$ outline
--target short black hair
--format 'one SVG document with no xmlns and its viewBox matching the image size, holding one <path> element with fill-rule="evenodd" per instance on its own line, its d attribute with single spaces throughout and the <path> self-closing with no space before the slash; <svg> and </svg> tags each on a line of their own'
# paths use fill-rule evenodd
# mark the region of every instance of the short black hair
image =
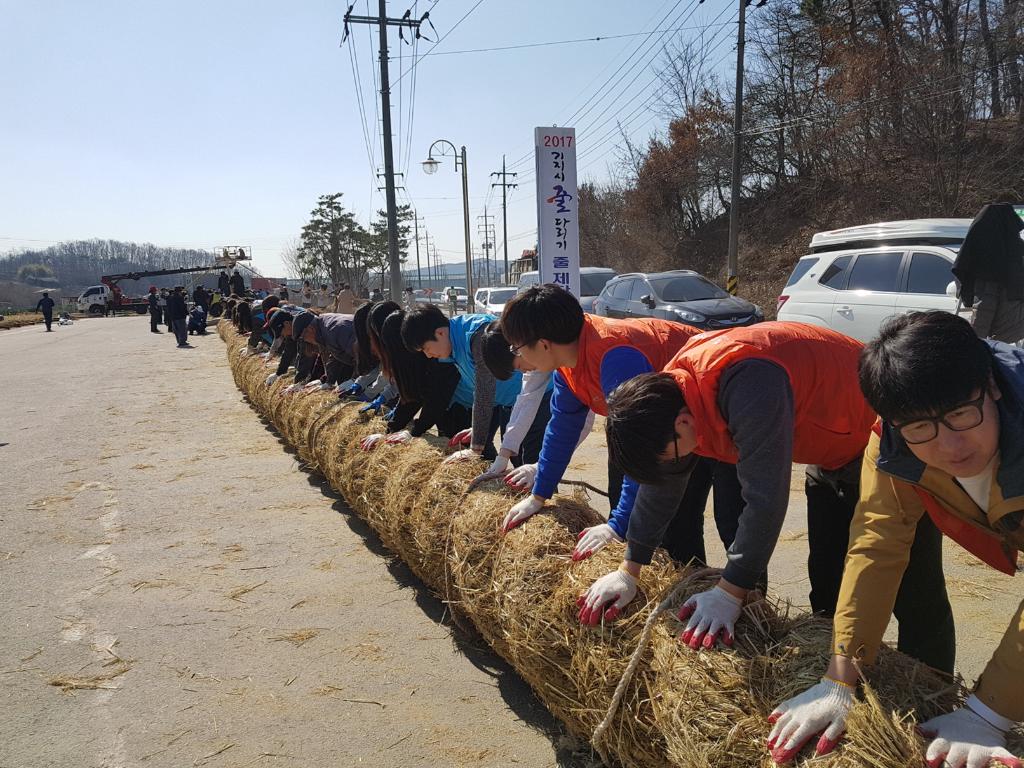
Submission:
<svg viewBox="0 0 1024 768">
<path fill-rule="evenodd" d="M 887 422 L 899 422 L 918 417 L 942 414 L 972 398 L 979 389 L 986 387 L 993 372 L 992 353 L 987 344 L 979 339 L 966 319 L 938 310 L 897 315 L 884 322 L 877 337 L 866 345 L 860 356 L 858 376 L 861 389 L 869 405 Z"/>
<path fill-rule="evenodd" d="M 271 308 L 279 306 L 280 302 L 280 298 L 275 295 L 269 295 L 261 301 L 261 308 L 264 313 L 267 313 Z"/>
<path fill-rule="evenodd" d="M 483 355 L 486 366 L 496 379 L 503 381 L 510 379 L 515 373 L 514 361 L 515 357 L 510 348 L 509 342 L 502 333 L 499 321 L 493 321 L 484 328 L 483 343 Z"/>
<path fill-rule="evenodd" d="M 584 325 L 584 312 L 577 298 L 568 291 L 553 284 L 532 286 L 511 299 L 504 307 L 500 321 L 503 334 L 513 346 L 531 345 L 541 339 L 560 344 L 574 343 L 579 337 Z"/>
<path fill-rule="evenodd" d="M 417 307 L 407 313 L 403 320 L 401 328 L 401 334 L 403 342 L 410 351 L 419 352 L 425 343 L 434 339 L 436 329 L 449 327 L 449 319 L 436 305 L 426 304 Z"/>
<path fill-rule="evenodd" d="M 677 382 L 670 373 L 653 372 L 639 375 L 620 384 L 607 398 L 608 410 L 605 427 L 610 462 L 631 478 L 642 483 L 656 483 L 664 479 L 658 465 L 662 462 L 659 457 L 676 437 L 675 420 L 686 403 Z"/>
</svg>

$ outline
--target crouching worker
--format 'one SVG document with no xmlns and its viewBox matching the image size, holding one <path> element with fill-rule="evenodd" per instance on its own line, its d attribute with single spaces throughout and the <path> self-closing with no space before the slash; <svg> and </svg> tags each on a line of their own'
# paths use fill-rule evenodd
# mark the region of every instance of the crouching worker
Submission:
<svg viewBox="0 0 1024 768">
<path fill-rule="evenodd" d="M 189 313 L 187 331 L 189 335 L 195 334 L 204 335 L 207 333 L 206 328 L 207 314 L 203 306 L 196 304 Z"/>
<path fill-rule="evenodd" d="M 553 386 L 552 373 L 534 370 L 521 357 L 514 354 L 508 341 L 501 331 L 499 322 L 493 322 L 485 329 L 483 343 L 484 362 L 491 373 L 498 381 L 507 381 L 518 371 L 522 373 L 522 388 L 512 409 L 507 428 L 496 458 L 488 469 L 472 480 L 471 488 L 487 480 L 503 478 L 507 486 L 519 491 L 529 491 L 533 486 L 544 435 L 550 416 L 550 403 Z M 594 414 L 590 411 L 578 442 L 582 442 L 591 431 Z"/>
<path fill-rule="evenodd" d="M 858 497 L 859 464 L 876 416 L 857 386 L 857 365 L 862 344 L 833 331 L 798 323 L 772 322 L 706 334 L 693 338 L 661 373 L 644 375 L 626 383 L 610 397 L 607 436 L 611 458 L 643 483 L 628 527 L 625 559 L 620 569 L 596 581 L 584 598 L 584 611 L 601 613 L 609 603 L 617 612 L 636 595 L 636 577 L 661 539 L 671 517 L 667 512 L 686 489 L 686 465 L 692 454 L 735 463 L 744 505 L 721 579 L 714 587 L 689 599 L 678 616 L 687 625 L 679 638 L 692 648 L 713 648 L 717 639 L 730 646 L 745 598 L 767 568 L 787 512 L 793 462 L 811 465 L 807 476 L 808 568 L 812 611 L 832 617 L 837 602 L 850 527 Z M 910 526 L 910 539 L 918 538 L 915 555 L 903 579 L 904 600 L 896 606 L 900 649 L 936 667 L 951 671 L 954 641 L 951 610 L 944 590 L 930 575 L 941 571 L 941 537 L 933 525 Z"/>
<path fill-rule="evenodd" d="M 637 375 L 660 369 L 700 330 L 691 326 L 654 319 L 611 320 L 584 313 L 576 297 L 555 285 L 534 286 L 511 300 L 502 313 L 501 328 L 522 368 L 553 374 L 553 392 L 550 404 L 551 417 L 546 429 L 531 495 L 514 505 L 503 522 L 504 530 L 511 530 L 542 510 L 546 500 L 554 495 L 592 412 L 607 416 L 606 396 L 621 383 Z M 609 522 L 584 530 L 574 551 L 574 559 L 583 559 L 611 542 L 624 540 L 637 489 L 636 479 L 608 464 L 610 509 Z M 696 483 L 686 497 L 673 508 L 674 524 L 663 540 L 670 555 L 681 562 L 705 561 L 703 532 L 705 507 L 711 479 L 700 489 Z"/>
<path fill-rule="evenodd" d="M 453 460 L 481 457 L 493 461 L 497 455 L 493 443 L 494 435 L 499 432 L 504 436 L 513 405 L 521 390 L 522 375 L 517 372 L 506 381 L 498 381 L 486 366 L 483 355 L 484 330 L 497 318 L 484 314 L 466 314 L 448 319 L 436 305 L 421 305 L 404 316 L 401 329 L 403 341 L 410 351 L 419 352 L 444 364 L 452 364 L 458 371 L 461 378 L 455 392 L 458 400 L 472 402 L 472 414 L 470 430 L 470 447 L 449 457 Z"/>
<path fill-rule="evenodd" d="M 379 358 L 381 370 L 397 393 L 397 404 L 387 417 L 386 432 L 369 435 L 361 441 L 362 450 L 370 451 L 385 441 L 390 444 L 405 444 L 436 426 L 440 435 L 451 437 L 468 423 L 469 411 L 453 400 L 459 380 L 459 374 L 455 366 L 442 364 L 417 352 L 411 352 L 405 346 L 400 332 L 405 311 L 393 310 L 378 324 L 370 322 L 370 338 Z"/>
<path fill-rule="evenodd" d="M 859 677 L 858 665 L 869 675 L 894 605 L 898 616 L 901 602 L 932 599 L 934 593 L 946 594 L 941 565 L 936 561 L 915 594 L 905 594 L 906 581 L 919 547 L 914 531 L 927 521 L 994 569 L 1013 575 L 1024 536 L 1024 351 L 999 342 L 979 340 L 966 320 L 942 311 L 898 315 L 884 324 L 877 339 L 868 344 L 860 360 L 859 379 L 864 395 L 881 418 L 872 433 L 864 456 L 860 499 L 850 532 L 850 545 L 834 620 L 832 659 L 820 683 L 776 708 L 768 746 L 776 763 L 790 762 L 811 737 L 821 735 L 815 750 L 818 755 L 831 751 L 842 736 Z M 1024 764 L 1005 750 L 1006 732 L 1024 717 L 1024 606 L 1022 602 L 965 706 L 921 724 L 918 729 L 931 740 L 925 754 L 929 766 L 981 768 L 992 762 L 1019 768 Z M 909 619 L 934 632 L 919 608 Z"/>
</svg>

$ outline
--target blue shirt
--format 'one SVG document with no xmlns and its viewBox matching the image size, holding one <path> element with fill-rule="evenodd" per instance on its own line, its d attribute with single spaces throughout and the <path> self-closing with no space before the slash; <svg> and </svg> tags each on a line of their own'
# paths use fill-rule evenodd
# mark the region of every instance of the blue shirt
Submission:
<svg viewBox="0 0 1024 768">
<path fill-rule="evenodd" d="M 589 410 L 573 393 L 559 372 L 553 375 L 554 387 L 550 406 L 551 418 L 545 431 L 533 493 L 544 498 L 550 498 L 554 493 L 576 448 Z M 606 398 L 620 384 L 636 376 L 653 370 L 646 356 L 635 347 L 614 347 L 603 356 L 600 366 L 600 387 Z M 639 485 L 629 477 L 624 477 L 620 498 L 616 508 L 610 512 L 608 524 L 620 537 L 625 538 L 629 520 Z"/>
<path fill-rule="evenodd" d="M 498 318 L 488 314 L 468 314 L 452 317 L 449 322 L 449 336 L 452 348 L 451 356 L 440 360 L 440 362 L 454 364 L 459 371 L 460 380 L 452 400 L 471 409 L 473 404 L 476 378 L 476 370 L 471 347 L 471 339 L 476 332 Z M 509 380 L 496 382 L 495 405 L 512 406 L 521 389 L 523 375 L 517 371 Z"/>
</svg>

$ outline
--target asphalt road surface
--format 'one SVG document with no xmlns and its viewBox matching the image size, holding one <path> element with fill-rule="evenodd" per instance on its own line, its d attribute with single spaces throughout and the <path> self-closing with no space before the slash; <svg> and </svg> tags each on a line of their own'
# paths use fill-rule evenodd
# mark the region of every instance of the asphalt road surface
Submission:
<svg viewBox="0 0 1024 768">
<path fill-rule="evenodd" d="M 0 767 L 146 768 L 194 766 L 585 766 L 590 758 L 573 750 L 560 729 L 514 672 L 494 655 L 449 629 L 442 605 L 382 548 L 372 531 L 306 472 L 242 399 L 227 368 L 224 344 L 215 333 L 194 339 L 195 349 L 175 349 L 172 334 L 150 335 L 146 316 L 86 320 L 48 334 L 38 325 L 0 335 L 0 389 L 4 396 L 0 435 L 4 484 L 0 520 Z"/>
</svg>

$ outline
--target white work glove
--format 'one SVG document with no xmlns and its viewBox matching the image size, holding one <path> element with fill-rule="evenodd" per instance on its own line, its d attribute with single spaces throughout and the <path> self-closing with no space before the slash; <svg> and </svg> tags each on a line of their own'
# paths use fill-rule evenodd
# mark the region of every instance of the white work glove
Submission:
<svg viewBox="0 0 1024 768">
<path fill-rule="evenodd" d="M 250 351 L 248 347 L 244 347 L 240 350 L 239 355 L 241 357 L 247 357 L 250 353 Z"/>
<path fill-rule="evenodd" d="M 317 379 L 308 382 L 303 386 L 303 390 L 307 393 L 319 389 L 321 385 L 321 379 Z"/>
<path fill-rule="evenodd" d="M 1005 749 L 1006 731 L 1014 724 L 992 711 L 972 695 L 965 706 L 950 713 L 936 717 L 918 726 L 919 732 L 927 738 L 932 738 L 925 755 L 928 766 L 947 766 L 951 768 L 986 768 L 992 762 L 1013 768 L 1022 768 L 1024 763 Z M 993 716 L 1002 722 L 991 722 Z M 983 707 L 987 712 L 974 711 Z"/>
<path fill-rule="evenodd" d="M 390 434 L 386 437 L 385 441 L 386 443 L 395 445 L 408 443 L 414 438 L 408 430 L 401 430 L 401 431 Z"/>
<path fill-rule="evenodd" d="M 532 490 L 538 471 L 538 464 L 524 464 L 510 471 L 506 477 L 505 484 L 514 490 L 521 491 L 528 491 Z"/>
<path fill-rule="evenodd" d="M 347 392 L 355 383 L 355 379 L 349 379 L 337 385 L 336 391 L 339 396 Z"/>
<path fill-rule="evenodd" d="M 486 471 L 480 474 L 473 479 L 469 485 L 469 490 L 473 489 L 482 483 L 488 480 L 504 477 L 508 470 L 509 458 L 504 456 L 498 455 Z"/>
<path fill-rule="evenodd" d="M 530 495 L 513 506 L 507 514 L 502 524 L 502 530 L 506 532 L 510 531 L 524 522 L 530 517 L 539 512 L 543 508 L 544 504 L 543 500 L 538 499 L 532 495 Z"/>
<path fill-rule="evenodd" d="M 452 448 L 461 445 L 469 445 L 472 434 L 472 428 L 467 428 L 456 433 L 448 442 L 448 447 Z"/>
<path fill-rule="evenodd" d="M 712 648 L 720 633 L 722 643 L 730 648 L 733 644 L 735 624 L 741 613 L 743 601 L 716 585 L 711 589 L 694 595 L 683 605 L 678 614 L 679 621 L 688 621 L 679 639 L 693 649 L 697 649 L 702 646 L 706 649 Z"/>
<path fill-rule="evenodd" d="M 442 464 L 451 464 L 471 460 L 480 459 L 481 457 L 479 453 L 470 449 L 462 449 L 451 454 L 442 461 Z"/>
<path fill-rule="evenodd" d="M 821 733 L 815 748 L 815 755 L 823 755 L 832 751 L 845 733 L 846 718 L 854 702 L 853 687 L 824 677 L 818 684 L 777 706 L 768 719 L 769 724 L 774 725 L 767 742 L 768 749 L 774 762 L 779 765 L 791 762 L 811 738 Z"/>
<path fill-rule="evenodd" d="M 295 383 L 290 385 L 282 390 L 279 394 L 281 396 L 286 396 L 299 391 L 303 385 Z"/>
<path fill-rule="evenodd" d="M 577 543 L 572 554 L 572 561 L 582 561 L 603 548 L 612 541 L 622 542 L 624 540 L 606 523 L 587 528 L 579 534 Z"/>
<path fill-rule="evenodd" d="M 578 616 L 580 623 L 584 625 L 595 626 L 603 620 L 609 622 L 616 619 L 628 603 L 632 601 L 637 593 L 637 580 L 630 574 L 620 568 L 597 579 L 585 594 L 578 598 L 577 605 L 580 609 Z"/>
<path fill-rule="evenodd" d="M 382 433 L 374 433 L 366 437 L 360 442 L 360 446 L 363 451 L 371 451 L 383 440 L 388 436 Z"/>
<path fill-rule="evenodd" d="M 265 381 L 265 385 L 269 387 L 279 378 L 279 375 L 275 373 L 267 377 Z"/>
</svg>

